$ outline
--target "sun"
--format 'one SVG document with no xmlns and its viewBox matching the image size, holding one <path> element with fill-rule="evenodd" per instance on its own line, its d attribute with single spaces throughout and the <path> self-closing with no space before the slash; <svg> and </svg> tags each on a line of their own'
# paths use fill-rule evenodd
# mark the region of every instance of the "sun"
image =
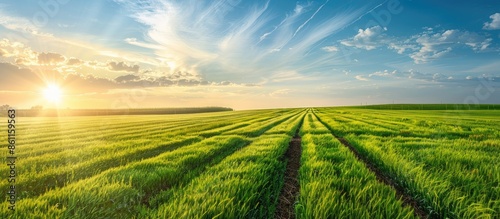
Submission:
<svg viewBox="0 0 500 219">
<path fill-rule="evenodd" d="M 43 95 L 48 102 L 54 103 L 58 103 L 61 101 L 62 93 L 62 92 L 59 86 L 55 84 L 49 84 L 43 91 Z"/>
</svg>

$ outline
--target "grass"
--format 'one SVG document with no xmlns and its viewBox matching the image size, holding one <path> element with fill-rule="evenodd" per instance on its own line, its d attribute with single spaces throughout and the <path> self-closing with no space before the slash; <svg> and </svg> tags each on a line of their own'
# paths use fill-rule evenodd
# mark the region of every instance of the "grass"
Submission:
<svg viewBox="0 0 500 219">
<path fill-rule="evenodd" d="M 500 104 L 381 104 L 379 105 L 372 105 L 356 106 L 352 108 L 372 109 L 393 110 L 500 110 Z"/>
<path fill-rule="evenodd" d="M 363 164 L 356 160 L 353 154 L 345 147 L 330 133 L 318 133 L 314 130 L 303 129 L 301 167 L 299 173 L 299 178 L 301 191 L 296 209 L 296 213 L 299 218 L 414 218 L 412 208 L 402 206 L 402 201 L 398 200 L 395 192 L 392 188 L 377 181 L 376 177 Z M 316 128 L 322 130 L 327 129 L 318 121 L 313 113 L 309 113 L 306 118 L 311 118 L 310 124 L 314 124 Z"/>
<path fill-rule="evenodd" d="M 465 114 L 454 112 L 450 113 L 441 111 L 430 113 L 426 112 L 410 114 L 391 111 L 385 111 L 378 113 L 363 110 L 345 111 L 338 111 L 331 109 L 323 109 L 318 114 L 332 131 L 344 136 L 359 152 L 400 185 L 419 201 L 420 205 L 426 209 L 431 218 L 496 218 L 500 216 L 500 174 L 499 164 L 500 160 L 500 133 L 498 127 L 500 120 L 500 112 L 488 112 L 484 113 L 469 112 Z M 360 123 L 358 132 L 351 132 L 345 128 L 350 127 L 350 123 L 345 121 Z M 389 136 L 372 127 L 382 127 L 392 132 Z M 361 118 L 357 120 L 352 117 Z"/>
<path fill-rule="evenodd" d="M 397 198 L 395 189 L 378 181 L 374 174 L 331 134 L 343 137 L 369 162 L 398 185 L 424 208 L 430 218 L 500 218 L 500 111 L 492 110 L 495 106 L 481 105 L 477 110 L 461 108 L 457 110 L 446 109 L 451 105 L 427 105 L 418 109 L 418 105 L 402 105 L 397 110 L 388 105 L 371 108 L 349 107 L 302 109 L 279 109 L 172 115 L 155 115 L 44 117 L 19 117 L 16 129 L 17 140 L 16 181 L 17 195 L 16 212 L 9 211 L 7 202 L 0 203 L 0 218 L 270 218 L 274 216 L 278 198 L 283 185 L 286 161 L 283 157 L 290 141 L 298 129 L 302 139 L 302 153 L 299 174 L 300 193 L 295 203 L 297 218 L 414 218 L 413 210 Z M 7 163 L 7 134 L 1 134 L 0 139 L 0 163 Z M 0 173 L 7 174 L 10 166 L 0 165 Z M 1 180 L 0 188 L 9 187 L 7 180 Z M 0 126 L 0 133 L 6 133 L 6 126 Z"/>
<path fill-rule="evenodd" d="M 284 172 L 284 165 L 280 160 L 290 141 L 290 136 L 284 135 L 263 135 L 254 140 L 252 144 L 226 158 L 219 164 L 209 169 L 185 187 L 168 193 L 161 194 L 156 201 L 162 204 L 154 213 L 144 215 L 153 218 L 269 218 L 273 216 L 277 200 L 278 193 L 282 183 L 282 176 Z"/>
</svg>

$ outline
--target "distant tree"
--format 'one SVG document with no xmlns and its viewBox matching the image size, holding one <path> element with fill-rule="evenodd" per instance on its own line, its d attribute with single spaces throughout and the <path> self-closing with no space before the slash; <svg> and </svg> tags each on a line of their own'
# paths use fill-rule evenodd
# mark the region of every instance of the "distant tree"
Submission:
<svg viewBox="0 0 500 219">
<path fill-rule="evenodd" d="M 3 105 L 0 107 L 1 112 L 2 111 L 4 111 L 9 109 L 11 107 L 7 104 Z"/>
<path fill-rule="evenodd" d="M 35 105 L 37 106 L 32 106 L 31 109 L 34 110 L 42 110 L 43 108 L 43 106 L 41 105 Z"/>
</svg>

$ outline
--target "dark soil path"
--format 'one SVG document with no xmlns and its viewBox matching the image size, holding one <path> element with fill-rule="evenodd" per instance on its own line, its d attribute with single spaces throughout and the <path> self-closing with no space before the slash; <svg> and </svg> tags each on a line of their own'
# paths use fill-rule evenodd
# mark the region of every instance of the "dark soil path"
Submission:
<svg viewBox="0 0 500 219">
<path fill-rule="evenodd" d="M 295 218 L 294 205 L 296 198 L 299 193 L 300 187 L 298 179 L 298 171 L 300 167 L 301 147 L 301 138 L 298 134 L 299 130 L 298 128 L 294 137 L 291 141 L 287 150 L 284 156 L 285 160 L 287 160 L 287 164 L 284 177 L 284 185 L 280 194 L 277 207 L 275 214 L 275 218 Z"/>
</svg>

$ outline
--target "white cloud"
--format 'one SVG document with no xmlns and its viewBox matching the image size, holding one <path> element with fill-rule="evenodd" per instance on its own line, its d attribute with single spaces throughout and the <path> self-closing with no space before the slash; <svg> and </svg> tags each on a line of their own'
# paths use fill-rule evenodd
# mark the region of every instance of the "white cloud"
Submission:
<svg viewBox="0 0 500 219">
<path fill-rule="evenodd" d="M 478 80 L 482 79 L 486 79 L 490 81 L 494 81 L 500 78 L 499 76 L 493 74 L 493 75 L 484 74 L 480 76 L 476 77 L 471 76 L 463 77 L 458 78 L 450 75 L 446 75 L 441 73 L 425 73 L 411 69 L 405 71 L 391 70 L 377 71 L 371 74 L 369 74 L 368 78 L 375 80 L 382 80 L 387 81 L 387 79 L 391 79 L 405 81 L 412 80 L 429 83 L 436 84 L 453 83 L 452 86 L 457 86 L 454 84 L 458 83 L 462 85 L 473 85 L 470 83 L 478 83 Z"/>
<path fill-rule="evenodd" d="M 355 79 L 362 81 L 368 81 L 370 80 L 362 75 L 358 75 L 354 77 L 356 78 Z"/>
<path fill-rule="evenodd" d="M 447 47 L 444 49 L 440 50 L 436 49 L 434 45 L 430 44 L 423 44 L 419 51 L 412 54 L 410 56 L 414 61 L 417 64 L 426 63 L 437 59 L 442 57 L 453 50 L 451 47 Z"/>
<path fill-rule="evenodd" d="M 327 47 L 323 47 L 322 49 L 327 52 L 337 52 L 339 50 L 338 47 L 332 46 L 325 46 Z"/>
<path fill-rule="evenodd" d="M 473 51 L 482 51 L 488 48 L 492 40 L 476 33 L 466 31 L 454 30 L 447 30 L 440 33 L 426 32 L 423 33 L 414 37 L 418 47 L 421 48 L 417 51 L 409 56 L 414 60 L 415 63 L 425 63 L 442 57 L 453 50 L 453 48 L 463 45 L 470 47 Z"/>
<path fill-rule="evenodd" d="M 129 44 L 134 45 L 140 47 L 152 49 L 161 49 L 161 47 L 157 45 L 153 44 L 146 43 L 144 42 L 140 42 L 135 38 L 126 38 L 124 41 Z"/>
<path fill-rule="evenodd" d="M 361 29 L 358 30 L 358 34 L 353 37 L 352 39 L 339 41 L 341 44 L 347 46 L 359 48 L 367 50 L 372 50 L 383 45 L 387 43 L 387 42 L 383 34 L 383 32 L 387 30 L 386 28 L 382 28 L 381 26 L 375 26 L 370 28 L 366 28 L 365 30 Z"/>
<path fill-rule="evenodd" d="M 389 43 L 388 48 L 391 49 L 396 50 L 398 54 L 404 54 L 405 52 L 409 50 L 413 51 L 418 50 L 416 45 L 414 45 L 410 44 L 407 40 L 407 42 L 401 44 L 393 43 L 394 42 Z"/>
<path fill-rule="evenodd" d="M 378 71 L 373 73 L 368 76 L 370 77 L 375 76 L 384 77 L 395 76 L 393 75 L 397 74 L 397 70 L 394 70 L 391 72 L 387 70 L 383 70 L 385 71 Z"/>
<path fill-rule="evenodd" d="M 406 39 L 402 39 L 397 37 L 391 37 L 384 34 L 387 29 L 378 26 L 364 29 L 359 29 L 357 34 L 350 39 L 340 40 L 340 43 L 345 46 L 353 47 L 367 50 L 371 50 L 385 46 L 389 49 L 396 51 L 399 54 L 406 54 L 418 64 L 425 63 L 441 58 L 455 49 L 459 47 L 467 47 L 476 52 L 486 51 L 494 40 L 483 35 L 473 32 L 457 30 L 446 30 L 438 32 L 431 28 L 427 28 L 421 33 L 410 37 Z"/>
<path fill-rule="evenodd" d="M 483 28 L 483 29 L 490 30 L 496 30 L 500 29 L 500 13 L 496 13 L 490 16 L 491 19 L 491 22 L 485 22 Z"/>
<path fill-rule="evenodd" d="M 298 5 L 298 1 L 294 10 L 294 13 L 298 14 L 302 13 L 302 12 L 304 8 L 304 6 L 299 4 Z"/>
<path fill-rule="evenodd" d="M 35 52 L 30 48 L 19 42 L 12 42 L 7 39 L 1 39 L 0 42 L 0 48 L 2 51 L 2 56 L 6 58 L 8 59 L 6 60 L 12 61 L 18 64 L 27 65 L 37 65 L 38 63 L 38 59 L 39 53 Z"/>
</svg>

